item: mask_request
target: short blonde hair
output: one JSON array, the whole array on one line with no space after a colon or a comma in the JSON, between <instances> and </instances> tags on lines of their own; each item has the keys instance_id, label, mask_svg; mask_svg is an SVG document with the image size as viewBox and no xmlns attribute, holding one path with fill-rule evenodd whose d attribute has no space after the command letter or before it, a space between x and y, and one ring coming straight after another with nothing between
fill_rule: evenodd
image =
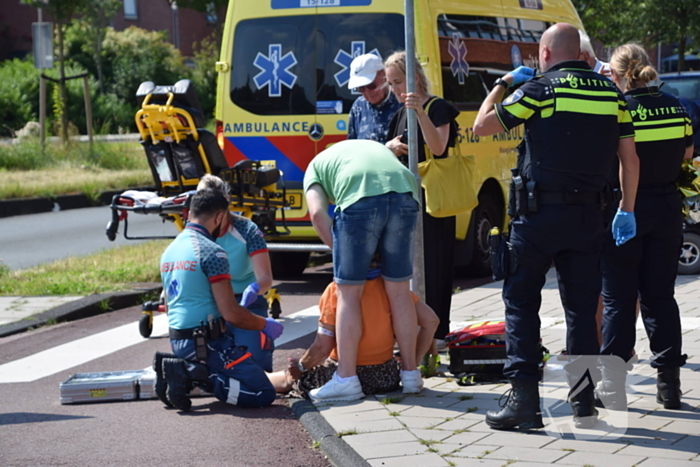
<instances>
[{"instance_id":1,"label":"short blonde hair","mask_svg":"<svg viewBox=\"0 0 700 467\"><path fill-rule=\"evenodd\" d=\"M384 68L395 67L405 75L406 75L406 51L398 51L389 56L384 63ZM415 65L416 63L417 85L424 94L429 95L430 83L420 62L416 58Z\"/></svg>"},{"instance_id":2,"label":"short blonde hair","mask_svg":"<svg viewBox=\"0 0 700 467\"><path fill-rule=\"evenodd\" d=\"M610 66L618 76L623 77L627 80L625 91L645 86L650 82L655 80L658 76L657 71L652 65L648 55L644 48L635 43L629 43L621 46L616 49L610 61Z\"/></svg>"}]
</instances>

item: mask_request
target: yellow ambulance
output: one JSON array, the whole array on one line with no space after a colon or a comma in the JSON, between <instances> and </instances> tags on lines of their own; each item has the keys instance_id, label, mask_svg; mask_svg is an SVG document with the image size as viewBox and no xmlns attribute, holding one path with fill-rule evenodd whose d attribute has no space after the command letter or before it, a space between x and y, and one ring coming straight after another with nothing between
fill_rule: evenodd
<instances>
[{"instance_id":1,"label":"yellow ambulance","mask_svg":"<svg viewBox=\"0 0 700 467\"><path fill-rule=\"evenodd\" d=\"M330 145L346 138L349 109L359 94L348 89L349 67L353 58L364 53L376 53L384 59L394 51L404 49L404 0L231 0L227 11L220 60L217 64L219 74L216 113L218 138L230 166L245 158L268 161L282 170L291 205L284 213L292 234L267 239L276 273L293 274L304 271L310 251L322 251L322 246L310 222L302 190L303 173L314 156ZM480 205L457 218L457 266L469 266L473 274L488 274L490 270L487 236L492 226L504 227L510 168L515 166L515 148L522 139L522 126L490 137L477 137L471 130L480 105L498 77L522 64L537 68L539 37L552 23L567 22L582 28L579 18L570 0L415 0L416 52L432 84L432 93L443 97L460 110L459 123L462 130L461 153L475 155L477 166L474 182Z\"/></svg>"}]
</instances>

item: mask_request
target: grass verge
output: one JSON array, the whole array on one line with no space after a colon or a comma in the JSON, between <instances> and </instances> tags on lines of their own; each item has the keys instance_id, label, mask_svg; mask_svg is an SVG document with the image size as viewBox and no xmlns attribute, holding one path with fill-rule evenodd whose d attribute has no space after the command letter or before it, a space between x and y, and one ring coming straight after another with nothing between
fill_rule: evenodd
<instances>
[{"instance_id":1,"label":"grass verge","mask_svg":"<svg viewBox=\"0 0 700 467\"><path fill-rule=\"evenodd\" d=\"M160 256L172 240L160 240L106 250L84 257L73 257L22 270L12 271L0 264L0 295L26 295L31 296L54 295L85 295L115 291L126 290L134 283L143 282L160 282L159 263Z\"/></svg>"},{"instance_id":2,"label":"grass verge","mask_svg":"<svg viewBox=\"0 0 700 467\"><path fill-rule=\"evenodd\" d=\"M0 145L0 199L7 199L51 196L82 193L94 199L102 191L113 189L123 189L153 185L153 179L142 147L136 142L95 142L91 151L86 143L72 142L65 146L58 143L47 144L43 156L38 142L32 140L12 145Z\"/></svg>"},{"instance_id":3,"label":"grass verge","mask_svg":"<svg viewBox=\"0 0 700 467\"><path fill-rule=\"evenodd\" d=\"M71 169L49 169L33 171L0 171L0 199L9 199L43 197L49 197L67 194L84 194L94 201L102 191L125 189L129 187L153 186L153 179L148 169L118 170L69 168Z\"/></svg>"}]
</instances>

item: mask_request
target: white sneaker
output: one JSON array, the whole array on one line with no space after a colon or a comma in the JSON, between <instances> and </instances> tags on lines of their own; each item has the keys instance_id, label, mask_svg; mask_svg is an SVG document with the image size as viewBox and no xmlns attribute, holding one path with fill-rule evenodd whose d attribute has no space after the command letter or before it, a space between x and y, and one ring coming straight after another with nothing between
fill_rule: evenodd
<instances>
[{"instance_id":1,"label":"white sneaker","mask_svg":"<svg viewBox=\"0 0 700 467\"><path fill-rule=\"evenodd\" d=\"M447 342L443 339L435 339L436 343L436 348L437 352L441 353L446 351L448 350L448 346Z\"/></svg>"},{"instance_id":2,"label":"white sneaker","mask_svg":"<svg viewBox=\"0 0 700 467\"><path fill-rule=\"evenodd\" d=\"M333 401L351 401L360 399L365 397L358 376L351 377L351 380L345 383L341 383L336 372L331 379L323 387L309 391L309 396L314 402Z\"/></svg>"},{"instance_id":3,"label":"white sneaker","mask_svg":"<svg viewBox=\"0 0 700 467\"><path fill-rule=\"evenodd\" d=\"M401 370L400 375L401 376L402 392L405 394L415 394L420 393L424 386L419 370L413 371L407 371Z\"/></svg>"}]
</instances>

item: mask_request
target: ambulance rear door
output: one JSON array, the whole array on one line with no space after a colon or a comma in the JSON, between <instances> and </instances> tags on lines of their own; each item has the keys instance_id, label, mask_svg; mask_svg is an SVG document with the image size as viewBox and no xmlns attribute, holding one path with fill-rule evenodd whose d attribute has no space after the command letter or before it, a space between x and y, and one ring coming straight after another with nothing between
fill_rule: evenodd
<instances>
[{"instance_id":1,"label":"ambulance rear door","mask_svg":"<svg viewBox=\"0 0 700 467\"><path fill-rule=\"evenodd\" d=\"M286 242L319 242L310 222L302 193L302 183L305 170L315 155L332 144L346 138L348 113L353 102L360 94L348 89L349 65L353 58L364 53L376 53L384 59L392 51L403 48L403 15L398 11L386 13L390 6L401 6L400 2L385 0L263 0L263 2L233 1L230 6L236 10L229 17L229 40L233 43L228 57L221 56L230 63L230 76L219 100L226 159L230 165L245 158L273 162L283 173L291 208L284 213L292 235L267 240Z\"/></svg>"}]
</instances>

